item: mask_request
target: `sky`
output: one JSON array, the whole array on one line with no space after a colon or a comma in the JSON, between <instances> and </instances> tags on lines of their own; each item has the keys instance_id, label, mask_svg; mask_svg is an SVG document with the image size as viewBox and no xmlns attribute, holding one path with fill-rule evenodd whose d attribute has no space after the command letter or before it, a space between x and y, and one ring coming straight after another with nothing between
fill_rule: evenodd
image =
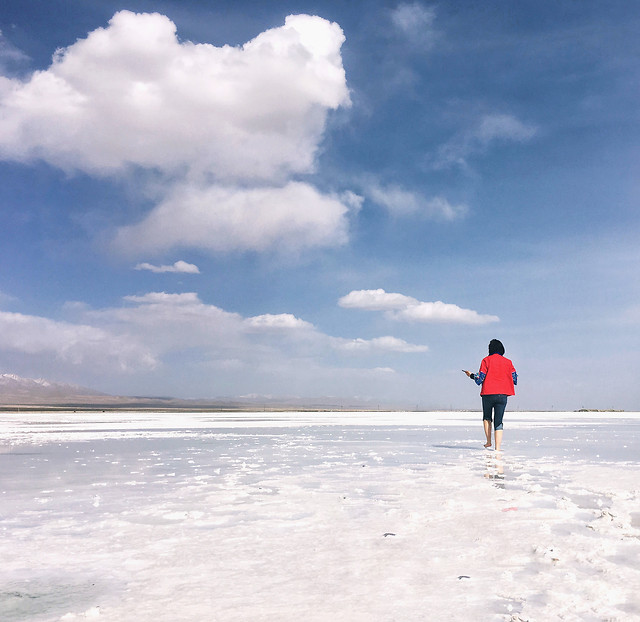
<instances>
[{"instance_id":1,"label":"sky","mask_svg":"<svg viewBox=\"0 0 640 622\"><path fill-rule=\"evenodd\" d=\"M477 370L491 338L501 339L520 376L512 409L640 409L637 379L640 319L640 175L640 3L554 0L409 2L304 0L162 1L3 0L0 19L0 372L81 385L112 394L201 398L252 396L323 398L426 409L479 407L478 389L460 370Z\"/></svg>"}]
</instances>

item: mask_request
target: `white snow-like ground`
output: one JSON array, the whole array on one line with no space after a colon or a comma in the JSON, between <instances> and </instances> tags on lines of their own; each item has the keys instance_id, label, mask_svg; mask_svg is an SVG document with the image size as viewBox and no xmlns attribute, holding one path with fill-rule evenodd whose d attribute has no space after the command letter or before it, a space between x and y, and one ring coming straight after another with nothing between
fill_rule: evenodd
<instances>
[{"instance_id":1,"label":"white snow-like ground","mask_svg":"<svg viewBox=\"0 0 640 622\"><path fill-rule=\"evenodd\" d=\"M115 413L15 413L0 413L0 621L31 622L92 619L117 622L258 622L265 621L345 622L619 620L640 620L640 413L507 413L502 454L485 450L479 413L230 413L208 414Z\"/></svg>"}]
</instances>

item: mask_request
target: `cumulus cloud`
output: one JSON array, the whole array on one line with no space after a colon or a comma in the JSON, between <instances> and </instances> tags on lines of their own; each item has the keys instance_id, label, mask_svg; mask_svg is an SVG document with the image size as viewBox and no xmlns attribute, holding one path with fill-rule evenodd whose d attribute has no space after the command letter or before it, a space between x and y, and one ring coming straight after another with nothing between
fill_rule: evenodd
<instances>
[{"instance_id":1,"label":"cumulus cloud","mask_svg":"<svg viewBox=\"0 0 640 622\"><path fill-rule=\"evenodd\" d=\"M386 311L390 310L403 309L412 304L418 303L417 299L398 293L388 293L382 289L376 289L374 290L355 290L344 296L338 302L339 306L350 309L357 309L379 311Z\"/></svg>"},{"instance_id":2,"label":"cumulus cloud","mask_svg":"<svg viewBox=\"0 0 640 622\"><path fill-rule=\"evenodd\" d=\"M298 318L291 314L284 313L282 314L265 314L248 318L245 321L246 326L253 330L262 331L269 331L273 330L280 331L285 330L310 329L314 328L312 324Z\"/></svg>"},{"instance_id":3,"label":"cumulus cloud","mask_svg":"<svg viewBox=\"0 0 640 622\"><path fill-rule=\"evenodd\" d=\"M444 303L440 301L434 302L424 302L410 305L405 308L393 313L394 319L402 320L412 322L436 322L470 324L485 324L499 321L499 317L492 315L482 315L473 310L465 309L453 304Z\"/></svg>"},{"instance_id":4,"label":"cumulus cloud","mask_svg":"<svg viewBox=\"0 0 640 622\"><path fill-rule=\"evenodd\" d=\"M279 246L284 238L302 239L300 246L341 243L345 239L347 205L306 185L306 193L293 183L296 175L313 172L316 156L326 125L328 111L350 103L340 51L345 36L339 26L319 17L298 14L287 17L283 26L263 32L239 48L179 41L174 24L166 16L119 11L108 24L68 47L57 51L49 68L35 73L26 80L9 79L0 91L0 158L27 163L39 159L66 171L82 171L91 175L116 177L142 169L157 173L165 190L156 208L134 230L146 240L145 252L153 247L154 235L160 226L175 230L158 238L160 247L192 245L220 249L220 232L227 235L225 250ZM211 244L195 234L199 227L213 234ZM121 230L118 247L130 237L131 228ZM281 235L274 231L291 220L295 224ZM184 209L191 220L187 227Z\"/></svg>"},{"instance_id":5,"label":"cumulus cloud","mask_svg":"<svg viewBox=\"0 0 640 622\"><path fill-rule=\"evenodd\" d=\"M454 304L445 303L440 301L432 302L423 302L411 297L396 293L388 293L382 289L374 290L355 290L339 299L338 304L344 308L377 311L383 311L391 319L410 322L429 322L473 324L485 324L499 321L499 317L492 315L482 315L473 310L462 308Z\"/></svg>"},{"instance_id":6,"label":"cumulus cloud","mask_svg":"<svg viewBox=\"0 0 640 622\"><path fill-rule=\"evenodd\" d=\"M18 160L43 159L56 166L104 175L135 165L175 173L185 167L193 171L212 172L218 177L271 179L280 172L307 171L311 169L327 110L348 103L348 94L339 49L345 38L339 26L320 18L302 15L288 17L283 27L266 31L240 48L178 41L175 25L164 15L120 11L110 21L108 27L95 30L84 39L56 52L50 69L36 72L27 82L14 81L14 89L3 100L2 154Z\"/></svg>"},{"instance_id":7,"label":"cumulus cloud","mask_svg":"<svg viewBox=\"0 0 640 622\"><path fill-rule=\"evenodd\" d=\"M226 311L216 306L202 302L195 292L178 293L151 292L146 294L125 296L123 306L96 310L88 310L83 316L83 320L105 328L114 333L133 333L154 352L155 356L161 361L166 354L192 349L200 349L214 353L218 353L231 346L236 347L238 343L238 337L242 332L242 318L239 314Z\"/></svg>"},{"instance_id":8,"label":"cumulus cloud","mask_svg":"<svg viewBox=\"0 0 640 622\"><path fill-rule=\"evenodd\" d=\"M463 204L456 205L452 204L442 196L427 198L418 193L410 191L396 185L392 185L385 187L376 184L372 184L367 187L366 194L374 202L388 209L390 213L399 216L415 215L434 220L452 221L465 216L468 210L467 206Z\"/></svg>"},{"instance_id":9,"label":"cumulus cloud","mask_svg":"<svg viewBox=\"0 0 640 622\"><path fill-rule=\"evenodd\" d=\"M56 321L43 317L16 313L0 312L0 350L49 357L74 365L87 365L103 369L107 367L113 370L121 372L140 369L153 369L157 363L151 352L132 335L115 334L96 326Z\"/></svg>"},{"instance_id":10,"label":"cumulus cloud","mask_svg":"<svg viewBox=\"0 0 640 622\"><path fill-rule=\"evenodd\" d=\"M146 262L137 264L135 267L136 270L147 270L156 273L176 273L201 274L198 266L180 260L171 265L165 265L157 266Z\"/></svg>"},{"instance_id":11,"label":"cumulus cloud","mask_svg":"<svg viewBox=\"0 0 640 622\"><path fill-rule=\"evenodd\" d=\"M346 215L348 208L340 199L322 194L309 184L293 181L282 187L264 187L249 189L216 186L202 187L184 185L177 188L140 223L121 228L114 243L121 251L156 252L186 246L225 252L236 250L264 251L273 248L298 250L308 247L345 243L348 237Z\"/></svg>"},{"instance_id":12,"label":"cumulus cloud","mask_svg":"<svg viewBox=\"0 0 640 622\"><path fill-rule=\"evenodd\" d=\"M502 114L484 115L475 127L454 137L439 149L436 165L437 169L458 165L466 168L468 158L485 152L496 143L518 142L523 143L533 138L537 132L536 126L522 122L512 115Z\"/></svg>"}]
</instances>

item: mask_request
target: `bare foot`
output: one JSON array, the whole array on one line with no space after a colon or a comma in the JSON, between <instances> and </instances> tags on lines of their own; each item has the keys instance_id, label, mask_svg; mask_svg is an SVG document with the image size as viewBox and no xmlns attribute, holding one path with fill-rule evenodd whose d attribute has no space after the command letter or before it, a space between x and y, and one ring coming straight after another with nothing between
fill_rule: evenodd
<instances>
[{"instance_id":1,"label":"bare foot","mask_svg":"<svg viewBox=\"0 0 640 622\"><path fill-rule=\"evenodd\" d=\"M492 443L490 442L488 442L484 444L484 447L487 448L491 447Z\"/></svg>"}]
</instances>

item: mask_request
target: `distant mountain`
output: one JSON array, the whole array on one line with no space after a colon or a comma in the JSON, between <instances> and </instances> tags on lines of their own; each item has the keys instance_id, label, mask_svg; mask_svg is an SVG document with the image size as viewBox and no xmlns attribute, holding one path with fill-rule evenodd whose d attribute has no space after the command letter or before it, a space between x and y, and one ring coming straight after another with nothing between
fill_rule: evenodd
<instances>
[{"instance_id":1,"label":"distant mountain","mask_svg":"<svg viewBox=\"0 0 640 622\"><path fill-rule=\"evenodd\" d=\"M170 397L148 396L114 396L76 385L52 382L44 379L35 379L25 378L12 374L0 374L0 405L4 410L15 407L100 409L146 409L179 410L235 410L239 411L316 410L383 410L406 409L408 405L391 404L359 398L321 397L312 398L277 396L251 395L205 399L183 399Z\"/></svg>"},{"instance_id":2,"label":"distant mountain","mask_svg":"<svg viewBox=\"0 0 640 622\"><path fill-rule=\"evenodd\" d=\"M25 378L12 374L0 374L0 404L39 404L51 402L57 403L63 401L75 402L99 399L107 396L103 393L88 388L75 385L51 382L44 379L37 379Z\"/></svg>"}]
</instances>

